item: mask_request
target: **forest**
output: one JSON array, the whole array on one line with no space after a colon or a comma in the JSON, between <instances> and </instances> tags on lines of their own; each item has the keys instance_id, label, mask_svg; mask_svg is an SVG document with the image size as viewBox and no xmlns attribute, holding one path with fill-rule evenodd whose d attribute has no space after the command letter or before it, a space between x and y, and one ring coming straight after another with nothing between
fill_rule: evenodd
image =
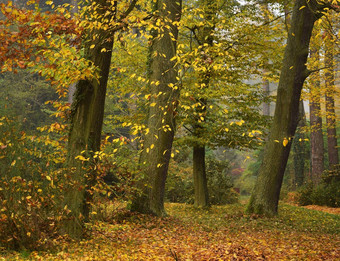
<instances>
[{"instance_id":1,"label":"forest","mask_svg":"<svg viewBox=\"0 0 340 261\"><path fill-rule=\"evenodd\" d=\"M340 0L167 0L0 0L0 260L340 260L340 171L338 138L340 114L340 73Z\"/></svg>"}]
</instances>

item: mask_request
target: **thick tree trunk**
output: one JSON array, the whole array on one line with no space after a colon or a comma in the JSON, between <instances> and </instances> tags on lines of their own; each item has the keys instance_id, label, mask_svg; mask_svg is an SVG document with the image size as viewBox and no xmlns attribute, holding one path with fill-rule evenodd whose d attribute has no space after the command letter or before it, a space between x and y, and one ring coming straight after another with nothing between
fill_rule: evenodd
<instances>
[{"instance_id":1,"label":"thick tree trunk","mask_svg":"<svg viewBox=\"0 0 340 261\"><path fill-rule=\"evenodd\" d=\"M334 56L333 52L334 48L334 42L329 32L326 37L325 52L325 65L327 68L325 73L326 95L325 93L326 103L326 110L327 130L328 152L329 164L329 168L332 169L335 165L339 164L339 158L337 145L336 126L335 104L334 99L335 92L334 62Z\"/></svg>"},{"instance_id":2,"label":"thick tree trunk","mask_svg":"<svg viewBox=\"0 0 340 261\"><path fill-rule=\"evenodd\" d=\"M265 147L264 156L257 180L247 210L251 213L262 214L268 216L272 216L277 214L279 197L284 173L286 166L292 142L298 122L299 103L303 84L308 74L306 66L310 40L314 23L321 15L318 11L323 7L315 0L296 0L293 11L292 19L283 61L278 89L276 106L274 116L273 123L270 131L270 135Z\"/></svg>"},{"instance_id":3,"label":"thick tree trunk","mask_svg":"<svg viewBox=\"0 0 340 261\"><path fill-rule=\"evenodd\" d=\"M207 180L206 172L205 155L205 145L197 141L193 147L193 170L194 192L194 203L195 207L205 208L209 206L209 202ZM202 135L201 117L206 117L207 99L198 99L197 102L201 105L195 110L198 116L197 123L193 127L193 134L196 139L200 139ZM205 87L207 87L209 83L209 77L205 79Z\"/></svg>"},{"instance_id":4,"label":"thick tree trunk","mask_svg":"<svg viewBox=\"0 0 340 261\"><path fill-rule=\"evenodd\" d=\"M64 222L62 230L73 238L78 238L82 237L84 221L87 221L89 217L91 194L89 190L93 184L95 179L94 173L90 169L91 163L94 163L93 154L100 150L102 123L103 123L104 109L106 90L111 60L113 41L113 37L107 38L105 31L100 30L95 32L97 37L95 42L85 44L85 55L99 70L99 81L96 79L79 81L76 86L76 91L72 105L71 120L71 124L68 143L68 166L74 170L71 173L70 185L65 194L65 205L70 210L69 219ZM75 157L81 154L89 158L89 162L83 162ZM106 10L102 4L103 9L98 9L98 12ZM90 48L91 44L95 44L94 48ZM102 51L104 47L107 51Z\"/></svg>"},{"instance_id":5,"label":"thick tree trunk","mask_svg":"<svg viewBox=\"0 0 340 261\"><path fill-rule=\"evenodd\" d=\"M311 179L314 184L318 184L321 178L321 176L324 170L324 143L322 129L322 122L321 111L320 98L321 94L320 89L320 75L318 71L311 76L310 99L310 124L311 132L310 136L311 152ZM311 53L311 59L319 62L319 46L313 46Z\"/></svg>"},{"instance_id":6,"label":"thick tree trunk","mask_svg":"<svg viewBox=\"0 0 340 261\"><path fill-rule=\"evenodd\" d=\"M299 118L298 129L295 135L293 143L294 159L294 182L296 187L300 187L303 183L304 179L305 161L306 156L305 147L305 136L303 130L303 129L306 125L306 120L304 108L303 100L300 101L299 110Z\"/></svg>"},{"instance_id":7,"label":"thick tree trunk","mask_svg":"<svg viewBox=\"0 0 340 261\"><path fill-rule=\"evenodd\" d=\"M177 26L173 23L180 20L181 12L181 0L160 0L155 3L155 12L154 17L161 20L162 26L153 32L153 37L150 48L149 69L150 95L150 103L147 126L148 132L146 135L140 160L143 176L139 184L142 194L137 196L133 199L130 210L162 216L166 214L164 208L164 195L165 185L173 140L175 131L175 113L179 92L176 79L177 75L177 68L174 61L170 61L176 54L176 44L178 33Z\"/></svg>"},{"instance_id":8,"label":"thick tree trunk","mask_svg":"<svg viewBox=\"0 0 340 261\"><path fill-rule=\"evenodd\" d=\"M203 146L194 146L193 149L193 167L194 189L194 197L195 195L194 202L194 206L197 207L204 208L209 206L208 190L205 163L205 147Z\"/></svg>"}]
</instances>

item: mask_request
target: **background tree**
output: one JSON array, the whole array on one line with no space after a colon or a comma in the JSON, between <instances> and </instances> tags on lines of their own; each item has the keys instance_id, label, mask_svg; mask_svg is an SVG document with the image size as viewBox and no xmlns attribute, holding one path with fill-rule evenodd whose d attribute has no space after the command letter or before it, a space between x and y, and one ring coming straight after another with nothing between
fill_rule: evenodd
<instances>
[{"instance_id":1,"label":"background tree","mask_svg":"<svg viewBox=\"0 0 340 261\"><path fill-rule=\"evenodd\" d=\"M283 177L289 154L292 140L294 136L298 122L298 112L302 87L305 80L309 73L306 67L307 58L309 51L309 45L315 21L323 15L324 9L330 7L328 3L316 1L297 0L294 5L290 28L280 78L278 89L277 99L273 123L270 130L270 135L265 147L264 156L258 178L247 209L252 213L263 214L269 216L277 214L278 208L278 203Z\"/></svg>"},{"instance_id":2,"label":"background tree","mask_svg":"<svg viewBox=\"0 0 340 261\"><path fill-rule=\"evenodd\" d=\"M175 123L176 108L178 103L179 91L177 76L178 73L175 60L177 45L178 25L181 15L181 6L182 4L180 0L163 0L154 3L153 12L154 27L151 32L152 38L150 43L148 76L150 91L150 100L148 116L146 127L147 129L143 144L143 150L140 157L140 162L143 176L139 182L141 191L141 195L137 195L133 200L131 206L131 210L162 216L166 214L164 208L164 192L173 139L176 128Z\"/></svg>"},{"instance_id":3,"label":"background tree","mask_svg":"<svg viewBox=\"0 0 340 261\"><path fill-rule=\"evenodd\" d=\"M90 24L87 26L86 30L84 49L84 55L98 70L98 78L81 80L77 84L71 111L71 121L68 144L68 165L75 168L72 174L72 182L65 196L65 203L70 211L70 218L66 220L63 229L68 234L76 238L81 238L83 230L83 220L89 220L90 206L92 195L90 191L95 182L95 169L88 173L84 172L84 162L88 167L95 164L94 153L100 150L102 128L107 84L111 62L114 32L126 25L123 21L132 11L137 1L132 1L126 10L118 14L118 5L117 1L109 2L99 0L94 2L96 4L85 6L85 17ZM89 162L82 161L76 158L82 154L89 158Z\"/></svg>"},{"instance_id":4,"label":"background tree","mask_svg":"<svg viewBox=\"0 0 340 261\"><path fill-rule=\"evenodd\" d=\"M266 121L266 117L262 117L258 109L263 100L259 81L251 81L250 78L260 79L264 63L267 71L266 80L272 79L278 64L276 58L280 56L280 48L273 48L270 37L281 37L277 34L266 34L269 28L281 28L279 19L272 17L270 21L258 15L259 7L243 5L233 1L200 1L188 3L190 11L185 14L183 20L184 27L181 33L184 44L180 58L183 75L183 94L180 105L180 116L182 116L182 123L185 130L179 138L185 140L187 144L193 147L193 169L195 184L195 205L202 207L208 206L208 194L206 190L205 150L208 146L214 149L219 146L227 148L247 148L256 146ZM269 61L269 57L274 57L270 64L263 61ZM251 131L258 130L257 136ZM245 23L244 16L249 18ZM271 99L266 97L266 103Z\"/></svg>"}]
</instances>

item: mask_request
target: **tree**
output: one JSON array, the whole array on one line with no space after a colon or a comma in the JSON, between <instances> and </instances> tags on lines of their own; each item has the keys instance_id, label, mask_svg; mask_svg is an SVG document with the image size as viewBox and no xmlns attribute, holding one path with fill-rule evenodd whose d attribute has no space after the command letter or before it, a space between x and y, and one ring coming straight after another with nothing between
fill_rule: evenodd
<instances>
[{"instance_id":1,"label":"tree","mask_svg":"<svg viewBox=\"0 0 340 261\"><path fill-rule=\"evenodd\" d=\"M149 73L148 77L150 90L149 96L150 100L147 124L147 130L140 158L140 164L142 171L142 176L139 182L139 187L142 193L134 198L131 205L131 210L146 213L150 213L158 216L162 216L166 214L164 208L164 196L165 184L171 152L174 135L176 129L175 122L176 109L179 96L179 89L177 77L178 72L175 59L176 55L178 30L178 25L181 15L181 0L159 0L154 3L153 12L154 27L151 32L152 37L150 45L149 56Z\"/></svg>"},{"instance_id":2,"label":"tree","mask_svg":"<svg viewBox=\"0 0 340 261\"><path fill-rule=\"evenodd\" d=\"M204 1L194 1L189 8L193 11L183 17L185 30L182 31L183 37L187 41L181 58L183 70L185 74L183 78L183 91L186 98L181 100L182 109L180 113L183 118L183 125L189 135L182 138L193 148L193 171L195 194L195 207L205 207L209 206L205 160L205 151L207 147L215 148L219 146L226 148L242 148L257 147L258 135L263 129L265 118L260 114L258 109L253 109L259 107L259 97L263 98L259 88L260 83L254 84L249 81L250 77L255 78L262 74L262 67L266 67L266 80L270 79L276 65L275 57L270 64L262 61L268 61L272 53L271 47L266 34L264 33L272 21L260 17L253 6L242 5L233 1ZM258 130L257 135L253 135L253 130ZM244 16L249 18L245 23ZM270 97L265 97L267 103ZM266 47L271 50L267 51ZM244 59L240 57L248 57Z\"/></svg>"},{"instance_id":3,"label":"tree","mask_svg":"<svg viewBox=\"0 0 340 261\"><path fill-rule=\"evenodd\" d=\"M294 6L283 62L278 89L276 107L268 141L267 141L264 153L264 157L256 183L247 208L247 212L271 216L276 215L278 210L278 202L284 173L292 143L298 122L298 114L301 92L303 84L310 72L306 67L310 41L314 24L323 14L326 8L331 8L330 3L321 1L311 0L296 0Z\"/></svg>"},{"instance_id":4,"label":"tree","mask_svg":"<svg viewBox=\"0 0 340 261\"><path fill-rule=\"evenodd\" d=\"M217 12L218 2L209 0L199 1L202 6L203 12L204 25L198 29L196 40L201 47L202 45L201 53L203 53L202 58L202 63L205 68L199 75L199 88L205 89L209 86L211 78L211 69L210 65L213 58L210 57L209 50L213 45L214 34ZM193 146L193 169L194 191L194 205L197 207L209 207L209 196L207 182L205 158L205 144L201 144L200 142L195 142ZM202 137L202 131L204 130L201 125L202 119L206 118L207 104L207 98L196 97L196 102L198 105L195 110L197 117L196 121L193 125L193 134L198 141Z\"/></svg>"},{"instance_id":5,"label":"tree","mask_svg":"<svg viewBox=\"0 0 340 261\"><path fill-rule=\"evenodd\" d=\"M83 231L83 222L89 220L90 204L92 198L91 189L95 182L95 169L87 173L86 166L91 168L95 163L96 159L93 157L100 148L106 90L110 67L114 33L124 25L123 21L130 13L136 4L136 0L131 2L126 11L117 17L118 7L117 0L112 3L101 0L96 0L94 5L88 6L85 15L88 14L90 19L94 19L97 23L90 24L86 32L84 48L85 57L93 63L98 69L99 73L98 78L86 79L79 81L76 86L76 91L72 105L71 116L71 123L68 141L68 166L73 168L72 175L72 182L65 196L65 205L70 211L70 218L66 220L63 227L63 231L75 238L81 238ZM76 158L81 155L88 157L88 162ZM116 23L112 27L112 21Z\"/></svg>"}]
</instances>

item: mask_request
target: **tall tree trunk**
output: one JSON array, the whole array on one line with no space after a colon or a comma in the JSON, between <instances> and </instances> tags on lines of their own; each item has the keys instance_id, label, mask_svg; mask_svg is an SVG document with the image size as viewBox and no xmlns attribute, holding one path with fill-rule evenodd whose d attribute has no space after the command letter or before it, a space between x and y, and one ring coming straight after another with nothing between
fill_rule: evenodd
<instances>
[{"instance_id":1,"label":"tall tree trunk","mask_svg":"<svg viewBox=\"0 0 340 261\"><path fill-rule=\"evenodd\" d=\"M154 20L160 19L162 26L156 29L152 32L153 36L150 48L149 66L150 98L150 102L147 126L148 132L146 135L140 160L143 176L139 184L141 191L141 195L136 195L131 204L131 210L146 213L162 216L166 214L164 208L164 197L165 185L173 140L175 131L175 118L177 101L179 96L179 90L177 84L177 68L175 65L175 61L171 60L176 54L176 45L178 34L178 30L174 22L179 21L181 14L181 0L160 0L155 2L155 7Z\"/></svg>"},{"instance_id":2,"label":"tall tree trunk","mask_svg":"<svg viewBox=\"0 0 340 261\"><path fill-rule=\"evenodd\" d=\"M281 72L277 95L277 99L273 122L270 131L270 135L265 147L264 156L254 190L251 196L247 211L251 213L262 214L268 216L272 216L277 214L279 197L285 170L292 142L298 122L298 114L300 97L303 84L309 73L306 67L306 63L309 50L309 45L314 23L322 15L320 12L325 6L321 4L316 0L296 0L294 5L290 28Z\"/></svg>"},{"instance_id":3,"label":"tall tree trunk","mask_svg":"<svg viewBox=\"0 0 340 261\"><path fill-rule=\"evenodd\" d=\"M70 210L69 218L63 224L62 230L74 238L82 238L84 221L89 220L90 204L92 197L91 188L94 184L96 179L95 175L96 171L92 168L96 162L94 158L94 153L100 150L101 135L104 113L105 98L111 60L113 44L113 32L118 29L111 30L110 33L100 28L89 31L85 37L87 41L84 46L85 53L85 57L89 60L98 68L99 74L98 79L88 79L79 81L76 86L76 91L72 105L71 116L71 123L68 142L68 165L72 170L70 174L70 185L68 189L65 193L65 207ZM96 8L91 10L94 17L104 24L112 20L116 21L117 1L109 2L102 0L94 0ZM136 4L136 0L132 0L125 13L119 17L119 21L127 17ZM89 159L87 161L82 161L75 158L81 154ZM108 15L107 10L113 10Z\"/></svg>"},{"instance_id":4,"label":"tall tree trunk","mask_svg":"<svg viewBox=\"0 0 340 261\"><path fill-rule=\"evenodd\" d=\"M297 127L298 129L295 135L293 143L294 159L294 185L298 187L300 187L303 183L304 179L305 161L305 154L306 156L305 147L305 136L303 130L303 129L306 125L306 120L304 108L303 100L300 101L299 110L299 122Z\"/></svg>"},{"instance_id":5,"label":"tall tree trunk","mask_svg":"<svg viewBox=\"0 0 340 261\"><path fill-rule=\"evenodd\" d=\"M325 47L325 67L327 67L325 73L326 95L325 93L326 103L326 110L327 130L328 152L329 164L329 168L332 169L335 165L339 164L339 158L337 145L336 126L335 104L334 99L335 92L334 67L334 56L333 52L334 48L334 41L332 35L328 32L325 39L326 42Z\"/></svg>"},{"instance_id":6,"label":"tall tree trunk","mask_svg":"<svg viewBox=\"0 0 340 261\"><path fill-rule=\"evenodd\" d=\"M194 203L195 207L205 208L209 206L209 201L206 171L205 156L205 145L200 143L201 142L196 142L193 147L193 169L194 191ZM205 117L207 103L206 99L199 99L200 106L196 110L198 118ZM200 139L202 134L202 127L198 121L193 127L193 134L196 139Z\"/></svg>"},{"instance_id":7,"label":"tall tree trunk","mask_svg":"<svg viewBox=\"0 0 340 261\"><path fill-rule=\"evenodd\" d=\"M324 170L324 143L322 129L322 122L321 111L320 98L321 94L320 89L320 74L321 73L317 72L311 75L310 99L309 103L310 105L310 124L311 132L310 136L311 150L311 179L314 184L318 184L320 180L322 173ZM319 55L320 46L315 44L311 48L311 59L316 62L320 60ZM315 39L315 43L319 39Z\"/></svg>"},{"instance_id":8,"label":"tall tree trunk","mask_svg":"<svg viewBox=\"0 0 340 261\"><path fill-rule=\"evenodd\" d=\"M80 160L76 159L76 156L81 155L81 152L86 151L85 156L90 158L91 162L93 153L100 150L101 134L103 120L105 99L106 89L110 66L113 42L112 38L110 39L105 39L101 38L93 49L86 47L87 55L90 60L99 68L100 72L99 82L96 80L82 80L77 83L72 108L71 129L70 127L68 146L68 165L74 168L71 179L72 179L73 185L65 195L65 204L71 212L71 217L64 225L63 230L73 237L78 238L82 237L83 225L84 220L88 219L90 194L87 191L93 182L93 178L94 173L86 173L83 168L87 165L89 167L91 163L87 164L83 164ZM104 47L108 51L100 52Z\"/></svg>"},{"instance_id":9,"label":"tall tree trunk","mask_svg":"<svg viewBox=\"0 0 340 261\"><path fill-rule=\"evenodd\" d=\"M209 48L213 46L213 36L216 22L217 4L215 1L209 0L202 0L200 4L202 6L205 25L199 30L199 34L196 38L198 44L202 47L201 51L202 55L202 66L206 67L205 72L199 75L200 87L204 95L204 89L208 88L211 80L211 70L210 66L212 59L209 55ZM205 145L200 141L193 145L193 167L194 189L194 206L204 208L209 206L209 196L207 182L205 158ZM196 108L197 122L193 124L193 135L197 140L201 140L204 129L202 126L205 120L207 108L207 99L200 97L200 92L196 98L196 102L200 105Z\"/></svg>"},{"instance_id":10,"label":"tall tree trunk","mask_svg":"<svg viewBox=\"0 0 340 261\"><path fill-rule=\"evenodd\" d=\"M205 160L205 147L203 146L194 146L193 149L193 164L194 186L194 196L195 196L194 200L194 204L197 208L198 207L204 208L209 206L209 202L208 191L207 182Z\"/></svg>"}]
</instances>

